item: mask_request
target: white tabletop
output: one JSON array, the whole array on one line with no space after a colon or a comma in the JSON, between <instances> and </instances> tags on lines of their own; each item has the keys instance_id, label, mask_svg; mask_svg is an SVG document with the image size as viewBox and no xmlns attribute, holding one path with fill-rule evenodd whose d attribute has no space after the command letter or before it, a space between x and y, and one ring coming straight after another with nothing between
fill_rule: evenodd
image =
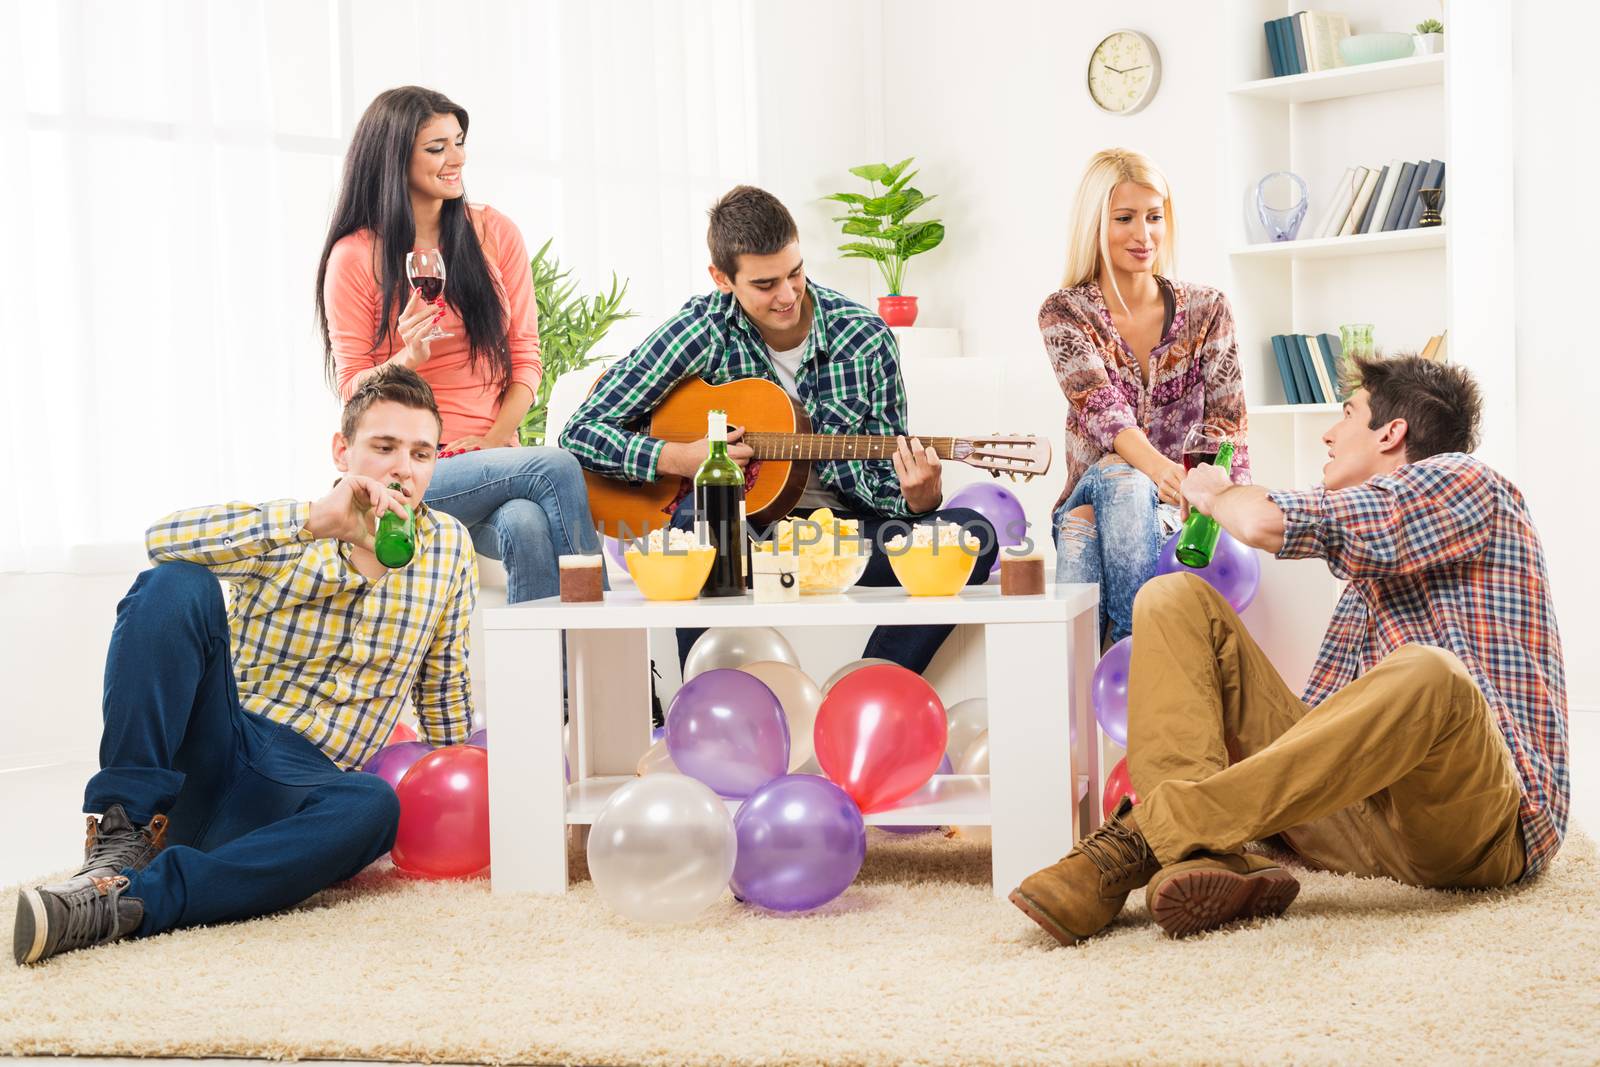
<instances>
[{"instance_id":1,"label":"white tabletop","mask_svg":"<svg viewBox=\"0 0 1600 1067\"><path fill-rule=\"evenodd\" d=\"M535 629L592 630L680 627L962 624L1067 622L1098 603L1098 586L1087 584L1049 584L1042 595L1001 597L998 585L969 586L953 597L911 597L898 587L858 588L837 596L803 596L797 602L757 604L749 592L741 597L707 598L684 601L648 601L635 589L606 592L604 602L567 604L554 597L482 610L485 630L524 630Z\"/></svg>"}]
</instances>

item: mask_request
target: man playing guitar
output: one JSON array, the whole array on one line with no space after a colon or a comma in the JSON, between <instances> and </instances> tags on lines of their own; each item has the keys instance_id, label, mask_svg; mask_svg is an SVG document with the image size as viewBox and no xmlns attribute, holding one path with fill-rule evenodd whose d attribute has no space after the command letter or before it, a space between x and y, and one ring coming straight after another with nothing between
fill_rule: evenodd
<instances>
[{"instance_id":1,"label":"man playing guitar","mask_svg":"<svg viewBox=\"0 0 1600 1067\"><path fill-rule=\"evenodd\" d=\"M771 193L738 185L709 210L710 275L718 291L691 299L631 354L610 369L568 423L559 440L589 471L639 484L670 475L691 478L708 453L706 440L669 442L635 430L680 382L694 375L713 385L760 377L778 384L805 410L816 434L896 436L896 447L889 460L869 458L814 461L797 510L828 507L840 518L858 518L863 536L880 543L879 532L888 522L887 538L904 531L903 522L956 523L976 535L984 545L969 582L985 582L998 552L995 531L975 510L937 510L943 498L939 456L916 438L906 438L907 404L894 335L874 312L805 278L796 224L786 208ZM886 659L921 673L953 626L878 627L862 655ZM878 587L898 584L886 555L875 551L859 584ZM729 455L743 467L753 450L738 442L743 429L730 431ZM692 525L692 498L685 498L671 523L686 529ZM680 658L684 658L701 630L679 630Z\"/></svg>"}]
</instances>

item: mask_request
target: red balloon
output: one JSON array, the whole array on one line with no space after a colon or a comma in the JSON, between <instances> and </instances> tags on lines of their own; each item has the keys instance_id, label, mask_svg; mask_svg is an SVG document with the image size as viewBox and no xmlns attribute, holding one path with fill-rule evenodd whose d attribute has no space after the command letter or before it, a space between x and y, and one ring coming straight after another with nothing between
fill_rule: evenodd
<instances>
[{"instance_id":1,"label":"red balloon","mask_svg":"<svg viewBox=\"0 0 1600 1067\"><path fill-rule=\"evenodd\" d=\"M1125 756L1114 767L1107 778L1102 799L1104 816L1109 818L1125 794L1135 804L1139 804L1139 798L1132 786Z\"/></svg>"},{"instance_id":2,"label":"red balloon","mask_svg":"<svg viewBox=\"0 0 1600 1067\"><path fill-rule=\"evenodd\" d=\"M418 737L414 730L403 721L398 721L387 743L391 745L411 741L417 741Z\"/></svg>"},{"instance_id":3,"label":"red balloon","mask_svg":"<svg viewBox=\"0 0 1600 1067\"><path fill-rule=\"evenodd\" d=\"M947 746L948 723L946 712L935 690L917 674L897 665L881 664L857 669L838 681L825 697L817 713L814 728L814 754L825 776L843 788L864 814L884 810L919 789L937 769Z\"/></svg>"},{"instance_id":4,"label":"red balloon","mask_svg":"<svg viewBox=\"0 0 1600 1067\"><path fill-rule=\"evenodd\" d=\"M398 833L390 855L395 865L406 872L437 878L461 877L481 871L490 864L488 757L485 749L462 745L436 750L417 761L395 787L401 806Z\"/></svg>"}]
</instances>

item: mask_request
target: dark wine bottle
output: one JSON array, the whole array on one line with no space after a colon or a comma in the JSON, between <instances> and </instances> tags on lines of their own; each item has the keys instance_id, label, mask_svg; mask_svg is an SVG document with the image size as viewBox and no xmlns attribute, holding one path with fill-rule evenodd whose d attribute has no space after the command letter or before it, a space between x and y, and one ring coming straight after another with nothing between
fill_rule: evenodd
<instances>
[{"instance_id":1,"label":"dark wine bottle","mask_svg":"<svg viewBox=\"0 0 1600 1067\"><path fill-rule=\"evenodd\" d=\"M743 471L728 457L726 413L715 410L708 412L709 455L694 477L694 499L696 532L699 543L716 549L716 556L701 595L711 597L738 596L746 592L746 533Z\"/></svg>"},{"instance_id":2,"label":"dark wine bottle","mask_svg":"<svg viewBox=\"0 0 1600 1067\"><path fill-rule=\"evenodd\" d=\"M1175 551L1178 561L1188 568L1199 569L1210 565L1221 530L1216 520L1195 510L1191 510L1180 532ZM1232 443L1224 441L1220 446L1214 464L1226 473L1231 473Z\"/></svg>"},{"instance_id":3,"label":"dark wine bottle","mask_svg":"<svg viewBox=\"0 0 1600 1067\"><path fill-rule=\"evenodd\" d=\"M386 511L380 518L374 540L374 554L381 564L391 569L400 568L410 563L415 553L415 514L409 506L403 505L406 513L404 518L391 511ZM398 492L402 487L397 483L391 483L388 488Z\"/></svg>"}]
</instances>

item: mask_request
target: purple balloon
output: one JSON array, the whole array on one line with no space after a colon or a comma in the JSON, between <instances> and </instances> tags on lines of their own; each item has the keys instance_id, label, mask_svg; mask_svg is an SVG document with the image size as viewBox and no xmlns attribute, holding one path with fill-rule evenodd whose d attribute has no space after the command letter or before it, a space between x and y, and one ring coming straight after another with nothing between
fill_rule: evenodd
<instances>
[{"instance_id":1,"label":"purple balloon","mask_svg":"<svg viewBox=\"0 0 1600 1067\"><path fill-rule=\"evenodd\" d=\"M430 745L420 741L408 741L385 746L376 753L362 769L366 772L378 775L393 787L397 787L400 781L413 764L434 750Z\"/></svg>"},{"instance_id":2,"label":"purple balloon","mask_svg":"<svg viewBox=\"0 0 1600 1067\"><path fill-rule=\"evenodd\" d=\"M1260 575L1260 563L1257 551L1233 538L1225 531L1221 531L1211 563L1203 568L1189 568L1177 560L1175 549L1181 530L1166 541L1158 558L1156 573L1160 575L1183 572L1197 575L1217 589L1237 613L1241 613L1249 606L1258 590Z\"/></svg>"},{"instance_id":3,"label":"purple balloon","mask_svg":"<svg viewBox=\"0 0 1600 1067\"><path fill-rule=\"evenodd\" d=\"M652 727L651 734L652 744L657 741L661 740L665 736L666 728L664 723L660 726Z\"/></svg>"},{"instance_id":4,"label":"purple balloon","mask_svg":"<svg viewBox=\"0 0 1600 1067\"><path fill-rule=\"evenodd\" d=\"M486 750L488 746L487 728L482 728L471 733L467 741L468 745L482 748Z\"/></svg>"},{"instance_id":5,"label":"purple balloon","mask_svg":"<svg viewBox=\"0 0 1600 1067\"><path fill-rule=\"evenodd\" d=\"M780 702L771 689L752 675L734 669L713 669L696 676L680 688L667 713L666 736L668 752L679 771L701 781L723 797L748 797L762 785L787 772L790 750L789 726Z\"/></svg>"},{"instance_id":6,"label":"purple balloon","mask_svg":"<svg viewBox=\"0 0 1600 1067\"><path fill-rule=\"evenodd\" d=\"M1025 510L1020 502L1008 488L993 482L978 482L964 487L951 496L942 507L949 508L968 508L978 512L992 524L996 532L998 547L1020 545L1026 535L1027 526ZM991 574L999 570L1000 556L998 553L991 569Z\"/></svg>"},{"instance_id":7,"label":"purple balloon","mask_svg":"<svg viewBox=\"0 0 1600 1067\"><path fill-rule=\"evenodd\" d=\"M1117 744L1125 748L1127 744L1128 689L1131 659L1132 636L1117 642L1105 652L1095 669L1092 680L1092 697L1096 718L1105 734Z\"/></svg>"},{"instance_id":8,"label":"purple balloon","mask_svg":"<svg viewBox=\"0 0 1600 1067\"><path fill-rule=\"evenodd\" d=\"M623 573L627 573L625 554L626 547L620 539L604 534L603 539L605 552Z\"/></svg>"},{"instance_id":9,"label":"purple balloon","mask_svg":"<svg viewBox=\"0 0 1600 1067\"><path fill-rule=\"evenodd\" d=\"M774 778L756 789L736 812L737 859L729 887L738 898L776 911L801 911L817 907L839 896L854 880L866 855L865 825L857 806L839 786L818 775L792 774Z\"/></svg>"},{"instance_id":10,"label":"purple balloon","mask_svg":"<svg viewBox=\"0 0 1600 1067\"><path fill-rule=\"evenodd\" d=\"M878 828L889 832L903 834L913 834L929 832L940 829L938 825L924 826L893 826L883 825ZM953 767L947 752L942 758L935 774L944 775L953 773Z\"/></svg>"}]
</instances>

